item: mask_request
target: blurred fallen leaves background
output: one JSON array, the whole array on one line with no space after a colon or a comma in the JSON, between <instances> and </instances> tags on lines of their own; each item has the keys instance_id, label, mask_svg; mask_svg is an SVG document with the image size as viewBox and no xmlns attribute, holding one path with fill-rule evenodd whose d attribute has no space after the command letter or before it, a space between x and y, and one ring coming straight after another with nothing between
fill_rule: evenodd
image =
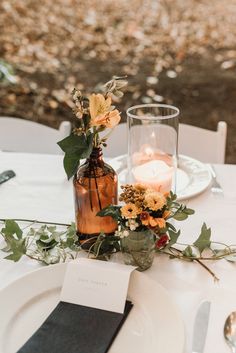
<instances>
[{"instance_id":1,"label":"blurred fallen leaves background","mask_svg":"<svg viewBox=\"0 0 236 353\"><path fill-rule=\"evenodd\" d=\"M61 120L72 118L70 93L75 86L81 90L91 91L97 85L107 81L113 75L128 75L130 83L126 94L119 107L123 112L129 106L139 102L146 103L161 102L174 104L181 108L181 121L216 130L218 120L226 120L229 126L227 153L227 162L236 164L236 85L236 1L204 0L82 0L1 0L0 8L0 115L16 116L37 121L57 128Z\"/></svg>"}]
</instances>

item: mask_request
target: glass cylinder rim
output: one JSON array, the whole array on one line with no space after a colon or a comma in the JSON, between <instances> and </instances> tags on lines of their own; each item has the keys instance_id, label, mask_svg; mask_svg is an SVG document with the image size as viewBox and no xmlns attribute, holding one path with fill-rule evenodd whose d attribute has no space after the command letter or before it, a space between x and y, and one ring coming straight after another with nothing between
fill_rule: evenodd
<instances>
[{"instance_id":1,"label":"glass cylinder rim","mask_svg":"<svg viewBox=\"0 0 236 353\"><path fill-rule=\"evenodd\" d=\"M178 108L172 105L164 104L153 103L150 103L146 104L141 104L133 106L132 106L126 110L126 112L129 118L141 119L150 120L156 120L154 119L164 120L168 119L173 118L179 115L180 111ZM133 110L143 108L156 108L154 107L172 109L176 112L169 114L165 116L139 116L130 112Z\"/></svg>"}]
</instances>

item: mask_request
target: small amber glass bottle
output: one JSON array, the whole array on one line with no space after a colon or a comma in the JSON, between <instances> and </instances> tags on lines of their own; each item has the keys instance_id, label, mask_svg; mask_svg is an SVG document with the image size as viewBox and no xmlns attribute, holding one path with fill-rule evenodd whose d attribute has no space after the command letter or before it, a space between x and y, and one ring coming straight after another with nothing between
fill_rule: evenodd
<instances>
[{"instance_id":1,"label":"small amber glass bottle","mask_svg":"<svg viewBox=\"0 0 236 353\"><path fill-rule=\"evenodd\" d=\"M102 230L107 235L114 233L117 227L116 222L110 217L100 217L96 215L102 208L112 204L117 204L118 182L117 175L111 166L104 162L101 148L96 148L94 147L90 156L84 164L79 167L73 181L74 187L75 205L76 227L80 242L82 244L87 240L88 245L90 243L89 239L96 239Z\"/></svg>"}]
</instances>

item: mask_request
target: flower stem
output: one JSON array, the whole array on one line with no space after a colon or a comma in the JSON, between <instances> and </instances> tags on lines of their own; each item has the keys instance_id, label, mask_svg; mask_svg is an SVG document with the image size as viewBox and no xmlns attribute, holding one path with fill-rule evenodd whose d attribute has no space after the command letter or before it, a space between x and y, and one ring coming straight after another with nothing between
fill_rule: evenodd
<instances>
[{"instance_id":1,"label":"flower stem","mask_svg":"<svg viewBox=\"0 0 236 353\"><path fill-rule=\"evenodd\" d=\"M42 221L26 219L14 219L14 221L19 222L25 222L41 224L48 224L61 226L65 226L69 227L70 225L71 224L60 223L54 222ZM13 220L9 218L5 218L7 219L0 219L1 222L5 222L9 220Z\"/></svg>"},{"instance_id":2,"label":"flower stem","mask_svg":"<svg viewBox=\"0 0 236 353\"><path fill-rule=\"evenodd\" d=\"M218 282L219 280L219 279L212 270L201 261L202 260L197 259L195 260L193 261L195 261L199 264L211 274L215 282Z\"/></svg>"},{"instance_id":3,"label":"flower stem","mask_svg":"<svg viewBox=\"0 0 236 353\"><path fill-rule=\"evenodd\" d=\"M101 202L98 188L97 179L95 171L95 168L93 164L93 166L94 176L96 188L97 195L99 203L99 207L101 211L102 209Z\"/></svg>"},{"instance_id":4,"label":"flower stem","mask_svg":"<svg viewBox=\"0 0 236 353\"><path fill-rule=\"evenodd\" d=\"M211 269L203 263L200 259L192 258L193 261L195 261L211 274L212 278L213 276L214 281L219 281L219 279ZM176 248L172 247L169 249L172 249L176 251L176 252L181 254L182 255L182 251ZM180 259L184 259L183 258L182 256L176 256L177 257ZM173 253L173 256L175 256L175 255Z\"/></svg>"}]
</instances>

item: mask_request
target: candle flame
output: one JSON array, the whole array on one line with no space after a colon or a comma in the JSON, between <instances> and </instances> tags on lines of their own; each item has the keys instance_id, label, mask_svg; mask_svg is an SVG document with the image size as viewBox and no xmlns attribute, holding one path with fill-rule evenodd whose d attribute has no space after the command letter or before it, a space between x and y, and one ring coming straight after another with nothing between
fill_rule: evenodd
<instances>
[{"instance_id":1,"label":"candle flame","mask_svg":"<svg viewBox=\"0 0 236 353\"><path fill-rule=\"evenodd\" d=\"M144 149L145 154L149 157L151 157L155 154L154 153L153 149L149 146L145 147L145 151Z\"/></svg>"}]
</instances>

